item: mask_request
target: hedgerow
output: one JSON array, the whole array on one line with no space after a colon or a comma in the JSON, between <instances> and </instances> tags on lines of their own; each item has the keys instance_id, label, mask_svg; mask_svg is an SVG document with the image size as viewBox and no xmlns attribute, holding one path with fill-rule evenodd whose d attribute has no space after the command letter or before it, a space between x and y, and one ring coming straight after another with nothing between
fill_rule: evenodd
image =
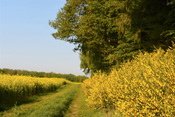
<instances>
[{"instance_id":1,"label":"hedgerow","mask_svg":"<svg viewBox=\"0 0 175 117\"><path fill-rule=\"evenodd\" d=\"M83 85L84 87L86 96L90 106L96 108L101 108L116 109L116 114L119 112L126 116L175 116L175 49L171 48L166 51L159 49L155 50L155 52L151 53L141 53L135 57L133 61L129 61L121 66L120 70L114 70L108 75L104 73L99 72L95 74L92 78L85 80Z\"/></svg>"}]
</instances>

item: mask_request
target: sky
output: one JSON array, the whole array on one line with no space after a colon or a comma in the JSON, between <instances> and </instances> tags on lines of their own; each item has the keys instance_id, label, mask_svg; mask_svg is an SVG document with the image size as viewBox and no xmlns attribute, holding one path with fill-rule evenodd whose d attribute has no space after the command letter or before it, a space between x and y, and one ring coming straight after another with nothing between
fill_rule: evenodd
<instances>
[{"instance_id":1,"label":"sky","mask_svg":"<svg viewBox=\"0 0 175 117\"><path fill-rule=\"evenodd\" d=\"M74 45L64 41L54 39L51 34L57 31L53 29L53 28L49 26L49 20L54 20L59 10L63 7L67 0L0 0L0 68L20 69L22 70L50 72L66 74L85 75L80 68L80 58L78 53L73 52Z\"/></svg>"}]
</instances>

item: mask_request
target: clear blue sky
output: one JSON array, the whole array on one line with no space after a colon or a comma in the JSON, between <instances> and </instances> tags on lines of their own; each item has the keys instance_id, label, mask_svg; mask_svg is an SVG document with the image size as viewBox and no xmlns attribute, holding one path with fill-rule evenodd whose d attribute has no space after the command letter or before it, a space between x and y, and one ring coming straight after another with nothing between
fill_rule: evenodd
<instances>
[{"instance_id":1,"label":"clear blue sky","mask_svg":"<svg viewBox=\"0 0 175 117\"><path fill-rule=\"evenodd\" d=\"M48 24L49 20L54 20L60 8L64 6L66 0L0 0L0 68L22 69L27 70L34 71L38 71L51 72L67 74L71 73L77 75L85 75L80 68L80 61L78 53L73 52L74 45L67 43L63 41L57 40L54 39L51 34L57 30L52 29Z\"/></svg>"}]
</instances>

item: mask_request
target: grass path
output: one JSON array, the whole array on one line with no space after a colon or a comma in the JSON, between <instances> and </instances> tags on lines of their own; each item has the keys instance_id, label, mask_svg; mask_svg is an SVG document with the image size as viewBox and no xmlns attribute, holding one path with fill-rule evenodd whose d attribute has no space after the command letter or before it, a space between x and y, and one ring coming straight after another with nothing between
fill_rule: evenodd
<instances>
[{"instance_id":1,"label":"grass path","mask_svg":"<svg viewBox=\"0 0 175 117\"><path fill-rule=\"evenodd\" d=\"M66 115L65 113L65 117L78 117L78 111L80 108L80 102L82 99L82 95L81 95L83 92L82 87L80 87L79 90L78 90L74 100L72 102L68 109Z\"/></svg>"},{"instance_id":2,"label":"grass path","mask_svg":"<svg viewBox=\"0 0 175 117\"><path fill-rule=\"evenodd\" d=\"M0 117L115 117L113 112L107 112L101 109L95 110L89 107L88 106L87 102L85 100L84 92L82 87L81 84L74 84L63 85L62 87L55 92L51 93L43 94L38 96L34 96L30 98L30 102L24 103L20 105L15 106L9 110L2 112L0 112Z\"/></svg>"},{"instance_id":3,"label":"grass path","mask_svg":"<svg viewBox=\"0 0 175 117\"><path fill-rule=\"evenodd\" d=\"M64 86L60 89L53 93L49 93L46 95L34 96L30 99L34 101L32 101L29 103L24 104L17 106L16 106L9 110L4 112L0 112L0 116L7 117L43 117L49 117L56 116L60 117L64 116L64 114L67 110L77 91L79 89L80 85L76 84L70 84Z\"/></svg>"}]
</instances>

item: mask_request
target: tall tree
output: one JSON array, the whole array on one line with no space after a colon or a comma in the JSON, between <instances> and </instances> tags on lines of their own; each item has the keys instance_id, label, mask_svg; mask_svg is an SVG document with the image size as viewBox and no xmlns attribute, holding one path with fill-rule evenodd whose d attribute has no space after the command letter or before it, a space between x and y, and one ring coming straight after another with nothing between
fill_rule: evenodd
<instances>
[{"instance_id":1,"label":"tall tree","mask_svg":"<svg viewBox=\"0 0 175 117\"><path fill-rule=\"evenodd\" d=\"M175 28L175 17L174 13L175 7L173 2L171 3L170 1L172 0L150 0L152 1L144 0L135 0L137 1L132 1L132 6L131 6L129 14L132 22L131 29L132 27L132 32L138 35L138 40L140 40L142 47L146 51L151 51L155 48L153 47L161 47L165 49L169 46L171 42L169 40L168 43L166 39L163 35L161 36L162 33L167 30L174 30Z\"/></svg>"},{"instance_id":2,"label":"tall tree","mask_svg":"<svg viewBox=\"0 0 175 117\"><path fill-rule=\"evenodd\" d=\"M172 43L170 43L174 38L174 23L175 19L173 14L175 10L174 9L174 1L160 0L137 0L133 1L129 0L67 0L67 2L58 14L56 20L48 22L50 25L58 31L52 35L57 39L64 40L76 45L74 51L80 51L81 63L81 68L83 68L85 73L91 72L91 73L95 72L99 70L106 72L110 71L111 68L117 68L124 60L132 59L134 55L138 54L140 50L149 52L153 51L154 47L163 47L165 50Z\"/></svg>"},{"instance_id":3,"label":"tall tree","mask_svg":"<svg viewBox=\"0 0 175 117\"><path fill-rule=\"evenodd\" d=\"M109 69L110 65L108 61L107 62L107 57L110 53L109 47L110 48L115 48L118 44L118 34L117 30L118 26L116 24L117 20L116 19L120 2L114 0L110 1L102 0L77 0L79 1L72 0L68 0L66 4L58 14L56 21L50 22L51 26L58 30L57 32L53 34L54 37L63 40L76 44L77 44L77 46L74 50L79 50L81 53L81 68L84 68L84 71L87 72L91 71L94 72L98 70L106 71Z\"/></svg>"}]
</instances>

